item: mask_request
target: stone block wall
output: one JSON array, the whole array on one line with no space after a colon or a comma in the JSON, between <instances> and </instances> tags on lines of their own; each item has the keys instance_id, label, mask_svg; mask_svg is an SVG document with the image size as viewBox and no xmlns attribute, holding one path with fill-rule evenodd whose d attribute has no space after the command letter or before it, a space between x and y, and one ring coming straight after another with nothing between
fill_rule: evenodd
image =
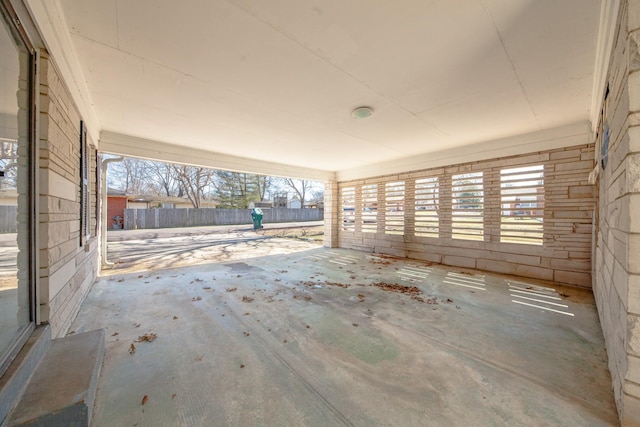
<instances>
[{"instance_id":1,"label":"stone block wall","mask_svg":"<svg viewBox=\"0 0 640 427\"><path fill-rule=\"evenodd\" d=\"M39 88L39 139L38 143L39 161L39 229L38 304L41 322L50 324L53 338L58 337L65 334L86 294L96 277L99 268L97 227L96 149L91 147L90 157L91 171L90 175L91 237L85 245L81 245L80 232L81 201L80 168L80 115L60 74L46 52L42 51L39 56L40 83Z\"/></svg>"},{"instance_id":2,"label":"stone block wall","mask_svg":"<svg viewBox=\"0 0 640 427\"><path fill-rule=\"evenodd\" d=\"M608 128L609 140L605 168L600 167L598 180L599 198L594 265L594 290L608 354L616 402L622 425L640 425L640 48L640 0L621 1L617 30L609 66L607 81L608 89L601 106L601 119L596 140L598 159L601 164L604 137Z\"/></svg>"},{"instance_id":3,"label":"stone block wall","mask_svg":"<svg viewBox=\"0 0 640 427\"><path fill-rule=\"evenodd\" d=\"M434 169L339 183L337 197L341 203L341 191L355 189L355 197L353 223L344 224L339 217L345 206L336 207L337 212L330 217L338 227L337 246L429 261L442 264L547 280L591 288L591 257L592 223L596 200L595 186L588 184L588 176L594 165L594 145L589 144L517 156L455 165ZM508 243L501 240L501 219L506 208L501 198L501 170L533 166L541 168L544 174L544 191L543 238L536 244ZM455 175L482 172L483 178L484 201L482 222L483 234L478 240L466 240L454 235L452 228L452 177ZM416 235L416 179L438 178L438 233L435 238ZM390 235L385 228L385 186L393 181L404 185L404 199L402 203L404 222L403 231ZM372 232L363 231L363 219L362 186L377 184L377 208L376 229Z\"/></svg>"}]
</instances>

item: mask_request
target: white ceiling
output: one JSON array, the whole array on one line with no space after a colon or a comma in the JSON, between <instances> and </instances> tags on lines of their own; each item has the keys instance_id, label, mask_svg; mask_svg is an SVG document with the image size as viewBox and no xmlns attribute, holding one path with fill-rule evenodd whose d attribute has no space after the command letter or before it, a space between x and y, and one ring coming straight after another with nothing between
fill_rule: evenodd
<instances>
[{"instance_id":1,"label":"white ceiling","mask_svg":"<svg viewBox=\"0 0 640 427\"><path fill-rule=\"evenodd\" d=\"M327 171L342 171L469 145L589 121L601 0L268 0L60 0L100 129L105 131L224 154ZM364 104L375 109L373 117L359 121L352 119L351 110Z\"/></svg>"}]
</instances>

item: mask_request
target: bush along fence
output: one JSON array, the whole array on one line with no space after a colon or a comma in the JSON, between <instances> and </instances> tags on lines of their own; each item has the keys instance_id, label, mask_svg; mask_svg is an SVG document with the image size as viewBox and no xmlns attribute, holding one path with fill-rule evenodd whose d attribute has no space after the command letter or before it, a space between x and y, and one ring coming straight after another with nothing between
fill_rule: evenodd
<instances>
[{"instance_id":1,"label":"bush along fence","mask_svg":"<svg viewBox=\"0 0 640 427\"><path fill-rule=\"evenodd\" d=\"M251 209L182 208L176 209L156 208L152 209L124 209L124 229L143 229L166 228L218 225L231 225L252 224ZM263 209L263 223L302 222L324 220L324 209L298 209L278 208L276 209Z\"/></svg>"}]
</instances>

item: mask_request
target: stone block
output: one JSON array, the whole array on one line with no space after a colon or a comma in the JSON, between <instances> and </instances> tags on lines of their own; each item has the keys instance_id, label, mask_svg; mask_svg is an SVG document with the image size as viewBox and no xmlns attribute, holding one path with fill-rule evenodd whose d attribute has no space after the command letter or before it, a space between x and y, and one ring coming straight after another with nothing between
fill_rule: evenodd
<instances>
[{"instance_id":1,"label":"stone block","mask_svg":"<svg viewBox=\"0 0 640 427\"><path fill-rule=\"evenodd\" d=\"M634 112L640 111L640 70L635 72L631 73L628 77L629 103L629 111Z\"/></svg>"},{"instance_id":2,"label":"stone block","mask_svg":"<svg viewBox=\"0 0 640 427\"><path fill-rule=\"evenodd\" d=\"M569 186L569 198L588 198L596 196L596 187L591 185L585 185L581 186Z\"/></svg>"},{"instance_id":3,"label":"stone block","mask_svg":"<svg viewBox=\"0 0 640 427\"><path fill-rule=\"evenodd\" d=\"M625 427L640 426L640 401L637 397L631 396L625 393L622 397L622 402L620 406L622 407L621 418L621 426Z\"/></svg>"},{"instance_id":4,"label":"stone block","mask_svg":"<svg viewBox=\"0 0 640 427\"><path fill-rule=\"evenodd\" d=\"M628 349L629 353L636 356L640 356L640 318L635 315L627 315L627 337Z\"/></svg>"},{"instance_id":5,"label":"stone block","mask_svg":"<svg viewBox=\"0 0 640 427\"><path fill-rule=\"evenodd\" d=\"M640 254L640 234L630 234L628 237L628 255L629 253L628 262L628 272L634 274L640 274L640 256L637 255Z\"/></svg>"},{"instance_id":6,"label":"stone block","mask_svg":"<svg viewBox=\"0 0 640 427\"><path fill-rule=\"evenodd\" d=\"M627 190L629 192L636 193L640 192L640 154L632 154L626 157L626 168ZM637 83L640 84L640 81Z\"/></svg>"},{"instance_id":7,"label":"stone block","mask_svg":"<svg viewBox=\"0 0 640 427\"><path fill-rule=\"evenodd\" d=\"M476 259L467 257L459 256L446 255L442 257L442 264L447 265L459 267L472 268L476 268Z\"/></svg>"},{"instance_id":8,"label":"stone block","mask_svg":"<svg viewBox=\"0 0 640 427\"><path fill-rule=\"evenodd\" d=\"M558 270L553 270L553 277L548 280L553 280L557 282L562 283L574 285L584 287L591 288L592 285L591 280L591 272L581 272Z\"/></svg>"},{"instance_id":9,"label":"stone block","mask_svg":"<svg viewBox=\"0 0 640 427\"><path fill-rule=\"evenodd\" d=\"M628 275L628 311L633 314L640 315L640 275Z\"/></svg>"}]
</instances>

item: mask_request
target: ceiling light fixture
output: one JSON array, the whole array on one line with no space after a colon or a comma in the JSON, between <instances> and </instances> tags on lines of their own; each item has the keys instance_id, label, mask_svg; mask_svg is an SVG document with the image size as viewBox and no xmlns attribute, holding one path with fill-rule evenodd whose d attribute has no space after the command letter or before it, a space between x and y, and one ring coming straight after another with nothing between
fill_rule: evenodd
<instances>
[{"instance_id":1,"label":"ceiling light fixture","mask_svg":"<svg viewBox=\"0 0 640 427\"><path fill-rule=\"evenodd\" d=\"M370 117L373 113L374 110L370 107L364 106L363 106L355 108L352 112L352 117L358 120L366 119Z\"/></svg>"}]
</instances>

